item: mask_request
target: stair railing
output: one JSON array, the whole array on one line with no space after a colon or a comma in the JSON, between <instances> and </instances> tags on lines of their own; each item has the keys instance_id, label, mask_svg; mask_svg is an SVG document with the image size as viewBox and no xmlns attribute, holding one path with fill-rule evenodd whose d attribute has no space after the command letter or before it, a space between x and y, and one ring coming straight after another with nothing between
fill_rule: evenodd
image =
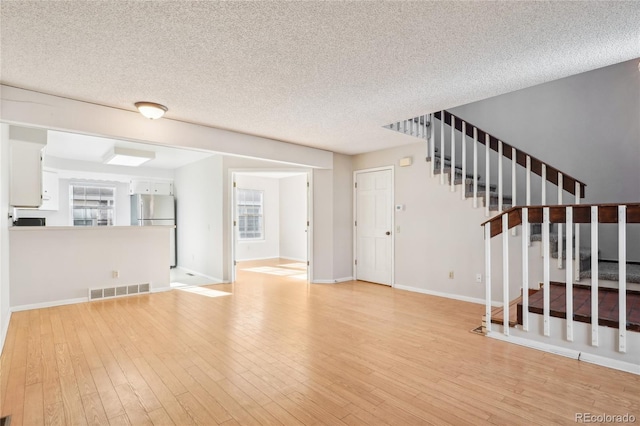
<instances>
[{"instance_id":1,"label":"stair railing","mask_svg":"<svg viewBox=\"0 0 640 426\"><path fill-rule=\"evenodd\" d=\"M554 202L547 200L547 181L557 186L557 199L556 204L560 205L564 203L563 194L564 190L574 196L574 204L580 204L580 199L585 197L586 184L531 155L502 141L489 133L447 111L443 110L390 124L384 127L426 140L427 144L427 158L430 162L431 177L435 176L435 158L439 158L440 184L445 185L445 125L450 125L450 179L451 191L455 192L456 148L456 130L459 131L461 150L461 179L462 183L461 198L466 200L467 154L467 139L472 137L473 145L472 173L473 179L473 207L478 208L479 177L478 164L478 145L485 145L485 188L484 192L485 216L490 217L491 197L491 170L490 151L498 152L498 171L497 184L498 212L504 211L504 199L503 158L511 159L511 206L515 206L520 198L517 193L517 165L525 169L525 184L524 205L531 206L531 179L532 173L541 177L541 204L546 205ZM435 129L434 119L440 120L440 132L439 149L436 153ZM563 224L558 224L560 251L563 251ZM577 226L574 233L576 244L580 245L580 230ZM580 266L578 261L575 265L574 275L578 281L580 274ZM560 255L557 260L559 268L563 268L563 260Z\"/></svg>"},{"instance_id":2,"label":"stair railing","mask_svg":"<svg viewBox=\"0 0 640 426\"><path fill-rule=\"evenodd\" d=\"M542 224L543 261L543 334L550 337L550 224L566 224L566 340L570 342L574 341L573 324L574 319L573 298L573 253L576 263L580 262L580 248L574 241L573 224L591 224L591 346L598 347L598 332L599 317L598 304L599 300L598 293L599 282L598 273L598 223L618 224L618 260L619 264L618 293L619 316L618 351L622 353L626 352L626 337L627 311L626 304L627 282L627 237L627 225L632 224L640 224L640 202L626 204L605 204L537 206L514 207L499 214L483 223L485 246L485 312L486 330L491 333L492 284L491 261L491 238L502 235L503 334L509 336L509 308L510 298L509 266L514 253L509 248L508 230L517 227L521 227L522 243L522 329L529 332L529 282L530 274L528 260L530 224ZM558 251L558 257L562 257L562 251Z\"/></svg>"}]
</instances>

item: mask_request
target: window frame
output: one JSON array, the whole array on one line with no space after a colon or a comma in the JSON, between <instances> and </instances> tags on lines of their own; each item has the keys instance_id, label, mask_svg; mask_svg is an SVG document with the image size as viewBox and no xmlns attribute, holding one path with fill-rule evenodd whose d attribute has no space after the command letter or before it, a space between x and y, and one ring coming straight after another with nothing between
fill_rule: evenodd
<instances>
[{"instance_id":1,"label":"window frame","mask_svg":"<svg viewBox=\"0 0 640 426\"><path fill-rule=\"evenodd\" d=\"M241 242L265 241L265 233L264 193L265 191L260 189L244 188L237 188L235 208L236 209L237 231L237 240ZM240 218L257 217L259 227L258 231L254 230L247 230L247 221ZM259 213L251 215L247 214L241 214L241 206L247 208L259 206ZM256 233L259 231L260 235L256 237L249 237L243 236L243 233ZM245 194L250 191L253 195L250 202L241 194ZM255 194L259 194L259 201L255 200ZM245 223L245 228L243 231L241 223Z\"/></svg>"},{"instance_id":2,"label":"window frame","mask_svg":"<svg viewBox=\"0 0 640 426\"><path fill-rule=\"evenodd\" d=\"M117 184L86 182L69 182L69 208L70 226L77 227L103 227L116 226L117 212ZM86 193L88 188L98 189L99 193L101 189L107 189L112 191L112 197L105 196L104 201L101 194L98 195L98 202L107 201L107 206L102 206L99 204L96 206L76 206L75 200L81 200L74 195L74 188L84 187L84 202L91 201L87 199ZM111 219L108 213L106 219L94 218L86 218L86 210L98 210L111 211ZM85 219L76 219L75 214L75 209L84 207ZM76 224L76 220L92 221L92 224ZM102 220L106 220L106 223L98 223Z\"/></svg>"}]
</instances>

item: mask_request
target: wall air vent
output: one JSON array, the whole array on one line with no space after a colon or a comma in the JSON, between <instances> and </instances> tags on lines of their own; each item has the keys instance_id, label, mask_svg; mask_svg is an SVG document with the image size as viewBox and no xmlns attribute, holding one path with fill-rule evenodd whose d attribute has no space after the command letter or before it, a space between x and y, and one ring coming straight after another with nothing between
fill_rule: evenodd
<instances>
[{"instance_id":1,"label":"wall air vent","mask_svg":"<svg viewBox=\"0 0 640 426\"><path fill-rule=\"evenodd\" d=\"M89 297L89 301L106 299L131 295L150 293L150 283L143 283L141 284L136 284L124 286L89 289L88 291Z\"/></svg>"}]
</instances>

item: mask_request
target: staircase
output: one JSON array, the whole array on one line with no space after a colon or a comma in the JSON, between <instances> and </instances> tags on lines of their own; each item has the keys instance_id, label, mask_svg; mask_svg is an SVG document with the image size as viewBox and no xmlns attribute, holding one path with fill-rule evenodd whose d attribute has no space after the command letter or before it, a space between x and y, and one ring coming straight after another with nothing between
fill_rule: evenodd
<instances>
[{"instance_id":1,"label":"staircase","mask_svg":"<svg viewBox=\"0 0 640 426\"><path fill-rule=\"evenodd\" d=\"M563 345L571 346L574 341L574 322L588 322L592 325L589 333L581 329L577 333L578 339L590 333L590 342L579 342L598 348L600 335L611 348L609 332L601 331L602 325L623 324L617 336L617 356L627 354L627 330L636 331L640 296L640 263L627 262L626 243L627 227L640 223L640 204L632 203L621 205L584 205L580 202L585 196L586 184L445 110L389 124L385 128L422 139L426 142L426 160L430 165L431 175L463 199L472 198L474 208L483 207L488 220L483 224L485 235L485 313L483 317L483 331L491 337L510 340L510 330L518 331L518 344L539 338L525 336L530 328L544 337L558 339L558 318L565 322ZM600 259L598 226L603 223L618 224L618 260L608 261ZM495 281L501 282L502 306L493 308L492 289L494 278L491 249L494 236L502 240L501 260L502 270ZM516 299L509 279L513 262L522 269L520 294ZM622 369L640 374L640 367L636 364L626 364ZM590 226L590 241L581 241L581 230ZM640 336L630 339L632 350L640 350ZM565 283L552 281L552 276L564 275ZM536 188L531 187L534 176L540 176ZM581 311L574 310L574 296L583 298L575 300ZM600 298L609 305L599 310ZM590 281L587 285L575 284L582 279ZM597 350L587 356L601 357ZM537 248L541 256L531 256ZM533 206L532 197L541 202ZM589 317L584 315L588 304ZM540 343L530 346L540 348Z\"/></svg>"}]
</instances>

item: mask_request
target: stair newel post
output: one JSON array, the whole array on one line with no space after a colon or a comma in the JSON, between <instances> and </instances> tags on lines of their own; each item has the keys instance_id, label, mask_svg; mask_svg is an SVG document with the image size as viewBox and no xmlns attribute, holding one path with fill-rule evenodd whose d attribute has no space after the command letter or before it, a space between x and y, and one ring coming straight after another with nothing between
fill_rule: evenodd
<instances>
[{"instance_id":1,"label":"stair newel post","mask_svg":"<svg viewBox=\"0 0 640 426\"><path fill-rule=\"evenodd\" d=\"M485 319L486 325L485 327L487 332L491 332L491 309L492 305L491 296L491 228L491 222L487 222L484 226L485 242Z\"/></svg>"},{"instance_id":2,"label":"stair newel post","mask_svg":"<svg viewBox=\"0 0 640 426\"><path fill-rule=\"evenodd\" d=\"M485 133L485 172L486 176L485 185L485 214L488 218L490 215L490 180L491 182L490 175L490 135L487 133Z\"/></svg>"},{"instance_id":3,"label":"stair newel post","mask_svg":"<svg viewBox=\"0 0 640 426\"><path fill-rule=\"evenodd\" d=\"M599 296L598 289L599 280L598 257L598 206L592 206L591 209L591 305L592 345L596 347L599 346L598 337L598 319L599 314L598 301Z\"/></svg>"},{"instance_id":4,"label":"stair newel post","mask_svg":"<svg viewBox=\"0 0 640 426\"><path fill-rule=\"evenodd\" d=\"M461 165L462 169L461 176L461 199L464 200L466 199L466 139L466 122L462 121L461 126L462 139L461 142L461 160L462 164Z\"/></svg>"},{"instance_id":5,"label":"stair newel post","mask_svg":"<svg viewBox=\"0 0 640 426\"><path fill-rule=\"evenodd\" d=\"M550 216L549 207L543 207L543 222L542 226L543 252L543 312L544 336L550 336Z\"/></svg>"},{"instance_id":6,"label":"stair newel post","mask_svg":"<svg viewBox=\"0 0 640 426\"><path fill-rule=\"evenodd\" d=\"M547 179L547 175L546 164L542 162L541 171L541 205L545 205L546 203L546 193Z\"/></svg>"},{"instance_id":7,"label":"stair newel post","mask_svg":"<svg viewBox=\"0 0 640 426\"><path fill-rule=\"evenodd\" d=\"M619 306L619 329L618 351L622 353L626 353L626 322L627 324L626 313L627 310L626 305L626 282L627 278L626 269L627 258L626 251L626 226L627 220L626 205L620 205L618 208L618 250L619 276L618 302Z\"/></svg>"},{"instance_id":8,"label":"stair newel post","mask_svg":"<svg viewBox=\"0 0 640 426\"><path fill-rule=\"evenodd\" d=\"M528 331L529 327L528 323L529 311L528 307L529 291L529 260L528 256L529 240L529 227L528 208L524 207L522 210L522 319L523 323L522 326L524 331Z\"/></svg>"},{"instance_id":9,"label":"stair newel post","mask_svg":"<svg viewBox=\"0 0 640 426\"><path fill-rule=\"evenodd\" d=\"M451 192L455 192L455 179L456 157L455 159L456 154L455 133L455 117L451 114L451 121L450 125L451 129L450 148L451 161L450 164L450 188Z\"/></svg>"},{"instance_id":10,"label":"stair newel post","mask_svg":"<svg viewBox=\"0 0 640 426\"><path fill-rule=\"evenodd\" d=\"M509 291L509 233L508 231L509 227L508 214L502 214L502 237L503 281L503 332L507 337L509 334L509 310L510 306Z\"/></svg>"},{"instance_id":11,"label":"stair newel post","mask_svg":"<svg viewBox=\"0 0 640 426\"><path fill-rule=\"evenodd\" d=\"M473 129L473 207L476 208L478 207L477 192L478 194L478 134L477 129L475 126Z\"/></svg>"},{"instance_id":12,"label":"stair newel post","mask_svg":"<svg viewBox=\"0 0 640 426\"><path fill-rule=\"evenodd\" d=\"M563 226L562 222L557 224L558 244L558 268L562 270L563 264ZM558 175L558 205L563 205L563 174L559 172Z\"/></svg>"},{"instance_id":13,"label":"stair newel post","mask_svg":"<svg viewBox=\"0 0 640 426\"><path fill-rule=\"evenodd\" d=\"M580 225L576 223L575 226L575 245L574 249L575 253L575 258L574 269L575 267L574 275L574 279L576 282L580 281L581 266L580 263ZM580 184L576 180L575 185L575 203L576 205L580 204Z\"/></svg>"},{"instance_id":14,"label":"stair newel post","mask_svg":"<svg viewBox=\"0 0 640 426\"><path fill-rule=\"evenodd\" d=\"M501 212L503 211L503 142L498 140L498 211Z\"/></svg>"},{"instance_id":15,"label":"stair newel post","mask_svg":"<svg viewBox=\"0 0 640 426\"><path fill-rule=\"evenodd\" d=\"M567 341L571 342L574 340L573 335L573 207L569 206L566 209L566 237L567 241L566 246L566 253L567 253L565 274L566 290L566 308L567 312L566 319L566 337ZM575 260L579 263L579 258Z\"/></svg>"},{"instance_id":16,"label":"stair newel post","mask_svg":"<svg viewBox=\"0 0 640 426\"><path fill-rule=\"evenodd\" d=\"M435 177L435 122L434 124L435 115L431 113L430 122L430 127L429 131L430 131L430 143L431 173L431 177Z\"/></svg>"},{"instance_id":17,"label":"stair newel post","mask_svg":"<svg viewBox=\"0 0 640 426\"><path fill-rule=\"evenodd\" d=\"M445 145L445 135L444 131L445 117L445 110L441 111L440 124L440 152L439 156L440 160L440 184L443 185L445 184L444 177Z\"/></svg>"}]
</instances>

